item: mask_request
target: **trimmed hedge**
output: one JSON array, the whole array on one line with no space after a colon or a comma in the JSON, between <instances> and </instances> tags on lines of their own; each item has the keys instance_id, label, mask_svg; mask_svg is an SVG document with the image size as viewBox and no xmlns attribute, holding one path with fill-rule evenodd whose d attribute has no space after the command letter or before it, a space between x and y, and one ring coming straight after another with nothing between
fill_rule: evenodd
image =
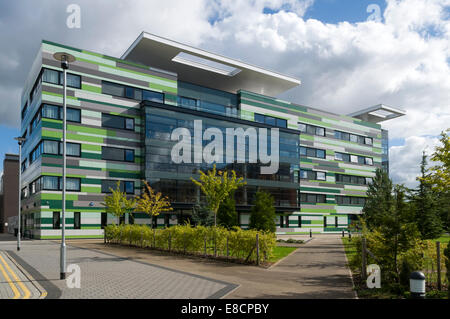
<instances>
[{"instance_id":1,"label":"trimmed hedge","mask_svg":"<svg viewBox=\"0 0 450 319\"><path fill-rule=\"evenodd\" d=\"M108 225L105 229L105 239L107 243L122 244L138 247L155 249L180 253L196 255L203 255L223 259L223 257L236 260L241 260L252 263L257 263L256 242L256 235L259 234L259 262L267 261L272 255L272 251L276 245L276 234L269 232L264 232L252 230L243 230L239 227L235 227L231 230L221 227L207 227L201 226L193 227L189 225L177 225L169 228L161 229L153 229L146 225Z\"/></svg>"}]
</instances>

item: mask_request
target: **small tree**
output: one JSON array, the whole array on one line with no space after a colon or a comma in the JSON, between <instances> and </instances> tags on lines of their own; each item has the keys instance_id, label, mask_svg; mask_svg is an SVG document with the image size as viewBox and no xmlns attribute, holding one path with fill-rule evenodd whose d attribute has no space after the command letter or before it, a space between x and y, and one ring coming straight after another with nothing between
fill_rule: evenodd
<instances>
[{"instance_id":1,"label":"small tree","mask_svg":"<svg viewBox=\"0 0 450 319\"><path fill-rule=\"evenodd\" d=\"M250 219L249 228L258 230L274 232L276 231L276 227L275 220L276 217L274 205L274 201L273 197L269 194L265 192L257 192L256 195L255 206L252 207L251 212Z\"/></svg>"},{"instance_id":2,"label":"small tree","mask_svg":"<svg viewBox=\"0 0 450 319\"><path fill-rule=\"evenodd\" d=\"M383 222L383 220L386 216L391 214L392 207L394 203L393 192L393 186L388 174L377 167L376 174L368 188L366 201L363 210L365 220L368 228L372 228L380 226Z\"/></svg>"},{"instance_id":3,"label":"small tree","mask_svg":"<svg viewBox=\"0 0 450 319\"><path fill-rule=\"evenodd\" d=\"M217 226L217 213L219 208L221 204L229 195L231 193L240 187L246 184L242 177L237 178L235 170L231 170L231 176L229 176L228 172L216 171L216 165L214 165L213 169L209 171L205 174L204 172L200 171L200 180L198 181L192 178L191 179L194 184L200 187L200 188L206 197L206 200L209 208L214 214L214 225Z\"/></svg>"},{"instance_id":4,"label":"small tree","mask_svg":"<svg viewBox=\"0 0 450 319\"><path fill-rule=\"evenodd\" d=\"M217 215L217 217L219 225L223 226L229 229L230 229L235 226L239 226L238 219L238 217L236 209L236 204L234 198L234 193L233 193L223 201L219 208Z\"/></svg>"},{"instance_id":5,"label":"small tree","mask_svg":"<svg viewBox=\"0 0 450 319\"><path fill-rule=\"evenodd\" d=\"M136 200L133 198L128 199L125 192L120 189L120 181L117 181L116 185L116 189L109 188L112 194L105 196L105 202L100 204L106 207L106 212L115 216L119 219L126 213L132 213L136 204Z\"/></svg>"},{"instance_id":6,"label":"small tree","mask_svg":"<svg viewBox=\"0 0 450 319\"><path fill-rule=\"evenodd\" d=\"M137 202L134 212L143 212L150 216L150 217L157 216L161 213L171 211L173 210L169 201L168 196L164 197L161 192L155 193L153 189L150 186L147 181L143 180L144 185L140 196L136 196Z\"/></svg>"},{"instance_id":7,"label":"small tree","mask_svg":"<svg viewBox=\"0 0 450 319\"><path fill-rule=\"evenodd\" d=\"M211 210L207 207L203 205L195 205L193 208L191 219L192 223L196 225L206 226L210 226L214 225L214 215Z\"/></svg>"},{"instance_id":8,"label":"small tree","mask_svg":"<svg viewBox=\"0 0 450 319\"><path fill-rule=\"evenodd\" d=\"M426 173L427 157L424 152L422 157L421 168L421 177L417 178L420 184L418 189L413 197L413 202L416 209L416 219L418 227L423 239L431 239L439 237L443 231L442 226L442 221L439 215L438 208L436 204L437 197L435 192L433 192L431 183Z\"/></svg>"}]
</instances>

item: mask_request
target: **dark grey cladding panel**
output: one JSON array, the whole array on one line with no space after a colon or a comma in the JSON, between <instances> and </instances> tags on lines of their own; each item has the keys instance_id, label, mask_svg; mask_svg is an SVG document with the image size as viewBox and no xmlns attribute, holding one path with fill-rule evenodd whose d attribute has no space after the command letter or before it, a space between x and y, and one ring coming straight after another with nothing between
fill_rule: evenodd
<instances>
[{"instance_id":1,"label":"dark grey cladding panel","mask_svg":"<svg viewBox=\"0 0 450 319\"><path fill-rule=\"evenodd\" d=\"M131 139L135 139L140 140L141 138L141 134L139 133L134 132L130 131L122 130L115 130L116 136L117 137ZM143 141L142 144L144 144ZM129 143L128 141L127 143Z\"/></svg>"},{"instance_id":2,"label":"dark grey cladding panel","mask_svg":"<svg viewBox=\"0 0 450 319\"><path fill-rule=\"evenodd\" d=\"M309 146L313 146L314 144L314 142L313 141L305 140L301 139L301 135L300 137L300 143L303 147L305 145Z\"/></svg>"},{"instance_id":3,"label":"dark grey cladding panel","mask_svg":"<svg viewBox=\"0 0 450 319\"><path fill-rule=\"evenodd\" d=\"M69 71L68 69L69 74L71 69L72 70L76 72L85 73L86 71L87 70L94 71L98 70L98 66L94 64L85 62L83 61L75 61L69 65ZM53 60L52 56L48 53L44 53L43 64L44 64L58 68L62 68L60 62Z\"/></svg>"},{"instance_id":4,"label":"dark grey cladding panel","mask_svg":"<svg viewBox=\"0 0 450 319\"><path fill-rule=\"evenodd\" d=\"M125 141L106 138L104 142L108 145L114 146L113 145L121 146L138 147L142 147L142 143L138 142Z\"/></svg>"},{"instance_id":5,"label":"dark grey cladding panel","mask_svg":"<svg viewBox=\"0 0 450 319\"><path fill-rule=\"evenodd\" d=\"M104 201L104 196L106 195L101 194L99 195L78 195L78 201Z\"/></svg>"},{"instance_id":6,"label":"dark grey cladding panel","mask_svg":"<svg viewBox=\"0 0 450 319\"><path fill-rule=\"evenodd\" d=\"M62 157L58 158L52 157L43 157L42 159L42 163L62 165L63 163ZM79 164L79 159L75 159L72 157L67 157L66 160L67 165L70 166L78 166Z\"/></svg>"},{"instance_id":7,"label":"dark grey cladding panel","mask_svg":"<svg viewBox=\"0 0 450 319\"><path fill-rule=\"evenodd\" d=\"M48 92L62 95L63 93L63 87L55 87L48 85L47 86L44 82L42 86L42 87L44 91ZM75 97L75 92L69 88L67 88L67 96Z\"/></svg>"},{"instance_id":8,"label":"dark grey cladding panel","mask_svg":"<svg viewBox=\"0 0 450 319\"><path fill-rule=\"evenodd\" d=\"M340 168L336 165L337 166L325 165L327 166L322 166L318 165L320 166L314 166L314 169L317 170L331 170L337 172L345 172L345 169Z\"/></svg>"},{"instance_id":9,"label":"dark grey cladding panel","mask_svg":"<svg viewBox=\"0 0 450 319\"><path fill-rule=\"evenodd\" d=\"M332 131L334 135L334 131L340 131L358 135L371 137L375 139L377 139L377 136L379 131L375 131L377 130L373 128L364 127L364 129L367 129L371 131L369 131L359 130L354 128L350 128L333 124L333 128L328 130Z\"/></svg>"},{"instance_id":10,"label":"dark grey cladding panel","mask_svg":"<svg viewBox=\"0 0 450 319\"><path fill-rule=\"evenodd\" d=\"M177 77L175 76L160 72L155 71L148 69L144 69L140 68L121 62L117 61L116 64L117 67L119 67L138 72L147 74L149 75L161 77L176 81L177 79Z\"/></svg>"},{"instance_id":11,"label":"dark grey cladding panel","mask_svg":"<svg viewBox=\"0 0 450 319\"><path fill-rule=\"evenodd\" d=\"M320 186L330 188L335 188L344 189L345 187L345 185L343 184L331 184L319 183L318 186Z\"/></svg>"},{"instance_id":12,"label":"dark grey cladding panel","mask_svg":"<svg viewBox=\"0 0 450 319\"><path fill-rule=\"evenodd\" d=\"M81 101L81 108L85 110L89 110L99 112L107 112L105 113L112 112L116 112L119 110L116 106L101 104L95 102L85 101ZM134 115L139 115L141 114L139 109L136 109L131 108L127 109L121 109L123 114Z\"/></svg>"}]
</instances>

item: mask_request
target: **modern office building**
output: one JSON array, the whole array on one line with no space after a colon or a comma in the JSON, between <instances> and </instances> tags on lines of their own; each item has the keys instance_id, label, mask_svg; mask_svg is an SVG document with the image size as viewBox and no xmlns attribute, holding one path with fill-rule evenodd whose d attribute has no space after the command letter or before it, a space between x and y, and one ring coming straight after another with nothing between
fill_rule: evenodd
<instances>
[{"instance_id":1,"label":"modern office building","mask_svg":"<svg viewBox=\"0 0 450 319\"><path fill-rule=\"evenodd\" d=\"M247 180L247 185L235 193L240 225L246 228L255 192L262 189L274 195L277 214L277 232L335 232L346 228L351 220L361 213L367 186L377 167L382 167L382 130L379 122L403 115L402 111L381 105L345 116L281 100L273 97L301 84L297 79L143 32L120 59L43 40L22 94L22 136L26 138L21 161L24 226L34 238L48 239L60 237L62 158L61 154L63 90L60 63L53 58L54 53L64 51L76 57L68 70L67 153L67 204L66 216L67 236L75 238L102 237L104 225L118 221L104 212L104 197L119 179L124 191L131 196L140 194L143 178L154 188L170 198L174 211L151 219L140 213L125 217L123 221L162 227L184 222L203 199L201 192L189 179L198 176L198 169L206 170L214 165L202 160L201 151L210 141L201 138L210 129L223 133L226 139L228 129L248 133L253 130L260 133L266 129L271 137L272 128L279 129L279 169L273 174L261 174L261 168L269 164L253 161L262 144L252 145L250 137L241 149L235 145L228 151L223 145L223 153L231 158L232 162L216 164L221 169L233 169ZM177 141L170 136L176 128L184 128L193 143L193 153L183 163L175 163L171 153ZM268 150L271 155L275 150L269 142Z\"/></svg>"},{"instance_id":2,"label":"modern office building","mask_svg":"<svg viewBox=\"0 0 450 319\"><path fill-rule=\"evenodd\" d=\"M17 221L19 196L19 179L18 175L19 171L19 155L15 154L6 154L3 163L3 173L0 182L0 233L14 232L15 222Z\"/></svg>"}]
</instances>

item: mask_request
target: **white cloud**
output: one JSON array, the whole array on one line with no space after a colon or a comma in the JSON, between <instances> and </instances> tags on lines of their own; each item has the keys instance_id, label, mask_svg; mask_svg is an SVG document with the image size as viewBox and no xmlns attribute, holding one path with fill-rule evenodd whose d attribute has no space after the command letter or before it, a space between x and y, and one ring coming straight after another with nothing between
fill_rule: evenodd
<instances>
[{"instance_id":1,"label":"white cloud","mask_svg":"<svg viewBox=\"0 0 450 319\"><path fill-rule=\"evenodd\" d=\"M404 146L394 146L390 148L390 165L391 177L395 183L404 183L408 187L416 187L418 183L415 177L420 175L420 165L422 158L422 154L423 150L429 157L434 152L434 147L439 144L439 139L431 137L420 137L414 136L406 138ZM430 159L428 158L428 164L430 164Z\"/></svg>"},{"instance_id":2,"label":"white cloud","mask_svg":"<svg viewBox=\"0 0 450 319\"><path fill-rule=\"evenodd\" d=\"M407 142L402 148L403 153L420 155L417 145L424 135L436 135L450 125L450 30L449 12L450 0L388 0L383 23L370 22L327 24L317 20L303 18L305 11L313 4L313 0L233 0L148 1L102 0L96 1L78 0L82 13L82 27L79 31L65 28L66 6L72 1L58 1L42 0L38 7L33 0L17 2L0 3L0 20L2 24L15 27L0 30L0 42L10 44L0 49L0 88L0 100L4 101L0 108L0 123L18 123L18 118L10 109L18 109L19 98L16 93L22 86L39 42L43 38L119 57L141 31L147 31L301 78L304 85L280 96L298 103L345 114L380 103L405 109L408 116L382 124L390 130L390 138L406 138ZM395 160L404 162L401 153L391 157L394 178L398 182L411 183L418 171L394 164ZM263 14L264 7L272 9L275 13Z\"/></svg>"}]
</instances>

